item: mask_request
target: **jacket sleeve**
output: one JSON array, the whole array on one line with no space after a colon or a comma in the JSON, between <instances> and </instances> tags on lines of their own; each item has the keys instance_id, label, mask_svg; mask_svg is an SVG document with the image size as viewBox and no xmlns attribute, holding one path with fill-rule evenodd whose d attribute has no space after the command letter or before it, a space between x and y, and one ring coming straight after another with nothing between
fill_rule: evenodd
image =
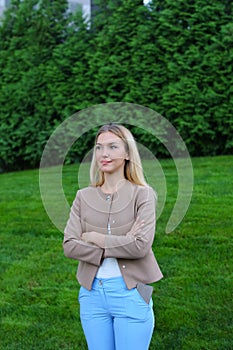
<instances>
[{"instance_id":1,"label":"jacket sleeve","mask_svg":"<svg viewBox=\"0 0 233 350\"><path fill-rule=\"evenodd\" d=\"M81 205L80 192L78 191L75 199L71 208L70 215L65 228L64 233L63 247L65 256L69 258L86 262L90 263L94 265L99 266L101 262L104 250L101 248L89 243L87 243L81 240L82 229L81 218Z\"/></svg>"},{"instance_id":2,"label":"jacket sleeve","mask_svg":"<svg viewBox=\"0 0 233 350\"><path fill-rule=\"evenodd\" d=\"M148 252L151 248L153 243L155 231L155 224L156 218L155 213L156 201L156 197L155 193L151 187L142 187L140 190L136 199L136 217L140 217L140 220L144 220L144 225L141 230L141 232L135 235L128 233L128 234L119 236L115 235L107 235L105 239L105 252L104 257L111 257L127 259L139 259L144 257Z\"/></svg>"}]
</instances>

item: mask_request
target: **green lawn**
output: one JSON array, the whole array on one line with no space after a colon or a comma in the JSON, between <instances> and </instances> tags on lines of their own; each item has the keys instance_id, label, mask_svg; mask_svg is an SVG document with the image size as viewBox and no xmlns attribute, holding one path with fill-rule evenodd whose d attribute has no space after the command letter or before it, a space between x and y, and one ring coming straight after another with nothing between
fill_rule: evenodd
<instances>
[{"instance_id":1,"label":"green lawn","mask_svg":"<svg viewBox=\"0 0 233 350\"><path fill-rule=\"evenodd\" d=\"M233 157L220 157L196 158L192 159L194 170L194 190L191 204L183 221L174 232L165 235L165 227L175 201L177 190L177 177L173 162L165 159L160 162L166 176L168 189L166 206L157 223L157 232L154 244L154 250L158 261L164 274L164 279L155 285L153 298L156 317L156 326L151 345L152 350L214 350L233 349L233 304L232 300L233 282L232 278L233 236ZM0 350L55 350L59 349L74 350L87 350L79 318L79 309L77 298L79 287L75 279L76 263L63 257L62 242L63 235L51 223L42 205L38 183L38 171L27 171L0 175L0 270L1 274L0 297ZM77 166L65 166L63 175L65 192L71 204L77 188ZM143 163L153 185L159 187L160 181L153 172L152 163L148 161ZM85 172L88 168L88 164L80 180L85 186L87 179Z\"/></svg>"}]
</instances>

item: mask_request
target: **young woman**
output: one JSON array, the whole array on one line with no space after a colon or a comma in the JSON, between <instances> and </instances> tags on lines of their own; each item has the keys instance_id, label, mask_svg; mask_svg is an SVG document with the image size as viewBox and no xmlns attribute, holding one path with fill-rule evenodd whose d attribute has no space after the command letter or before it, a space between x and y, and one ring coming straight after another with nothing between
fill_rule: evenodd
<instances>
[{"instance_id":1,"label":"young woman","mask_svg":"<svg viewBox=\"0 0 233 350\"><path fill-rule=\"evenodd\" d=\"M111 123L100 128L96 136L94 152L90 171L91 185L78 191L72 206L69 219L66 225L63 244L65 255L69 258L79 260L77 278L81 285L79 296L81 321L89 350L145 350L149 348L154 326L154 318L152 300L148 284L158 281L162 278L162 274L154 256L152 249L155 230L155 210L156 196L154 192L144 179L141 162L136 143L130 131L121 125Z\"/></svg>"}]
</instances>

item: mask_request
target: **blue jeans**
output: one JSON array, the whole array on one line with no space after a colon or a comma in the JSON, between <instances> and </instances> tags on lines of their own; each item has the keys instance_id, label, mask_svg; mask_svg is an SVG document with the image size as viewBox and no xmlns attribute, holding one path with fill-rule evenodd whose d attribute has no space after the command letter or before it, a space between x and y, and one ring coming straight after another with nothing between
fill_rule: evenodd
<instances>
[{"instance_id":1,"label":"blue jeans","mask_svg":"<svg viewBox=\"0 0 233 350\"><path fill-rule=\"evenodd\" d=\"M89 291L83 287L80 288L79 297L81 322L87 342L89 350L148 350L154 327L154 318L152 298L149 305L145 302L139 294L136 288L128 290L122 277L99 279L95 278L93 283L92 290Z\"/></svg>"}]
</instances>

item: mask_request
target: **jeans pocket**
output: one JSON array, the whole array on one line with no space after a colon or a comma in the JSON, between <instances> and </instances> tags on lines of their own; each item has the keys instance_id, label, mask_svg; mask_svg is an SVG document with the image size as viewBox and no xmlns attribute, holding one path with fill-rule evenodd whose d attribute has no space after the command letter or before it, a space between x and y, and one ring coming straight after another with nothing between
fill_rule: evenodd
<instances>
[{"instance_id":1,"label":"jeans pocket","mask_svg":"<svg viewBox=\"0 0 233 350\"><path fill-rule=\"evenodd\" d=\"M125 303L126 313L128 317L143 321L149 317L149 315L152 311L151 303L147 304L143 299L138 292L136 288L132 288L134 289L129 290L125 299Z\"/></svg>"},{"instance_id":2,"label":"jeans pocket","mask_svg":"<svg viewBox=\"0 0 233 350\"><path fill-rule=\"evenodd\" d=\"M89 291L83 287L81 287L79 292L78 299L80 306L80 315L81 319L89 319L92 317L93 303L93 297L91 291Z\"/></svg>"},{"instance_id":3,"label":"jeans pocket","mask_svg":"<svg viewBox=\"0 0 233 350\"><path fill-rule=\"evenodd\" d=\"M85 296L86 289L85 288L81 286L78 294L78 300L80 304L80 302L82 297Z\"/></svg>"}]
</instances>

